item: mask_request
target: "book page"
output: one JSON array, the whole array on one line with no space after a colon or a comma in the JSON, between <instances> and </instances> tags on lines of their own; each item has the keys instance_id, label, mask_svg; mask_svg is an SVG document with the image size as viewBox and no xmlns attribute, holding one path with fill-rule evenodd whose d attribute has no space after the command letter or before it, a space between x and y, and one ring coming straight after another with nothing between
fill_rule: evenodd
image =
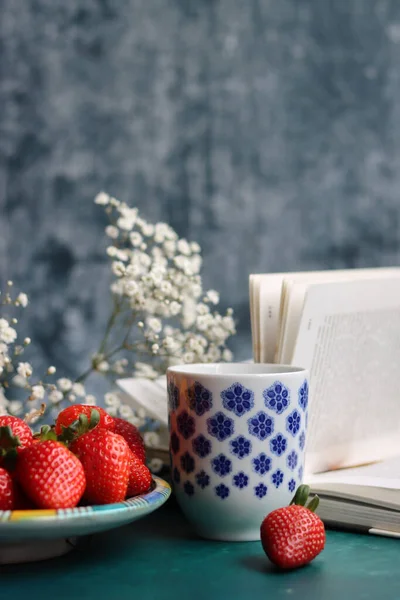
<instances>
[{"instance_id":1,"label":"book page","mask_svg":"<svg viewBox=\"0 0 400 600\"><path fill-rule=\"evenodd\" d=\"M292 363L310 369L310 417L306 459L306 472L311 473L378 461L400 453L400 388L398 375L400 368L400 279L394 275L392 279L317 284L310 287L307 293Z\"/></svg>"},{"instance_id":2,"label":"book page","mask_svg":"<svg viewBox=\"0 0 400 600\"><path fill-rule=\"evenodd\" d=\"M322 490L324 489L324 484L329 484L359 486L375 487L382 488L400 490L400 455L384 461L363 466L337 470L308 476L307 481L308 484Z\"/></svg>"}]
</instances>

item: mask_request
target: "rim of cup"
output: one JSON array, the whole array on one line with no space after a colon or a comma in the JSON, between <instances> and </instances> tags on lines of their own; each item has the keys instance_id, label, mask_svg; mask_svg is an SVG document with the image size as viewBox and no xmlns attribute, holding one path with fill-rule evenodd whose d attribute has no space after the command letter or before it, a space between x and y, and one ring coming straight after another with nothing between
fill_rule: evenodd
<instances>
[{"instance_id":1,"label":"rim of cup","mask_svg":"<svg viewBox=\"0 0 400 600\"><path fill-rule=\"evenodd\" d=\"M269 376L273 375L280 376L309 372L306 368L283 364L261 363L235 362L231 363L201 363L177 365L168 368L167 373L178 375L186 375L195 377L204 375L232 378L232 376L248 376L261 378L265 376Z\"/></svg>"}]
</instances>

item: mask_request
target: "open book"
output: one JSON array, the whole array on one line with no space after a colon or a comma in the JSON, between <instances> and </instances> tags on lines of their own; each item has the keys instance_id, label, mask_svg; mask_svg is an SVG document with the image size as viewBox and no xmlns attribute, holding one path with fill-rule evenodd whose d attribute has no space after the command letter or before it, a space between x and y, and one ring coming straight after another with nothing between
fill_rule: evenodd
<instances>
[{"instance_id":1,"label":"open book","mask_svg":"<svg viewBox=\"0 0 400 600\"><path fill-rule=\"evenodd\" d=\"M250 275L250 303L254 361L284 363L308 368L310 372L310 415L306 453L305 480L321 497L319 514L328 523L345 527L368 529L372 533L400 534L400 377L400 268L384 268L318 272L256 275Z\"/></svg>"}]
</instances>

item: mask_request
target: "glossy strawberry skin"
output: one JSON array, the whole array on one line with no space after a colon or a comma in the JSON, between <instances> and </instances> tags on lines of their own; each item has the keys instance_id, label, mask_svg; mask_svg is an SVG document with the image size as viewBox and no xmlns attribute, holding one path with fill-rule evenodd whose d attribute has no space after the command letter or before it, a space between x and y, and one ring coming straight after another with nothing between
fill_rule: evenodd
<instances>
[{"instance_id":1,"label":"glossy strawberry skin","mask_svg":"<svg viewBox=\"0 0 400 600\"><path fill-rule=\"evenodd\" d=\"M324 526L320 518L304 506L294 505L278 509L270 513L264 520L261 526L261 538L263 549L269 558L274 564L283 569L293 569L304 565L312 561L324 548L326 536Z\"/></svg>"},{"instance_id":2,"label":"glossy strawberry skin","mask_svg":"<svg viewBox=\"0 0 400 600\"><path fill-rule=\"evenodd\" d=\"M106 411L100 407L81 404L77 404L69 406L60 412L56 420L55 429L55 433L59 436L62 432L62 427L68 427L74 422L78 420L81 414L86 415L89 420L93 409L98 411L100 415L100 420L98 426L99 426L108 430L113 431L115 427L114 419Z\"/></svg>"},{"instance_id":3,"label":"glossy strawberry skin","mask_svg":"<svg viewBox=\"0 0 400 600\"><path fill-rule=\"evenodd\" d=\"M33 443L33 435L31 430L29 426L21 419L17 417L5 415L1 415L0 418L0 427L4 427L9 426L11 429L14 436L18 436L21 445L18 448L19 451L29 446Z\"/></svg>"},{"instance_id":4,"label":"glossy strawberry skin","mask_svg":"<svg viewBox=\"0 0 400 600\"><path fill-rule=\"evenodd\" d=\"M144 463L146 458L145 448L143 439L138 429L132 424L122 419L118 418L114 418L115 428L115 432L123 437L127 443L131 451Z\"/></svg>"},{"instance_id":5,"label":"glossy strawberry skin","mask_svg":"<svg viewBox=\"0 0 400 600\"><path fill-rule=\"evenodd\" d=\"M138 456L131 452L129 474L129 480L127 492L127 497L131 497L145 493L150 489L152 482L152 475L147 467Z\"/></svg>"},{"instance_id":6,"label":"glossy strawberry skin","mask_svg":"<svg viewBox=\"0 0 400 600\"><path fill-rule=\"evenodd\" d=\"M37 507L45 509L72 508L76 506L81 498L85 489L86 483L83 467L77 457L62 444L51 440L33 444L21 452L18 458L16 477L22 489Z\"/></svg>"},{"instance_id":7,"label":"glossy strawberry skin","mask_svg":"<svg viewBox=\"0 0 400 600\"><path fill-rule=\"evenodd\" d=\"M3 468L0 467L0 510L14 510L16 506L16 494L15 483L8 472Z\"/></svg>"},{"instance_id":8,"label":"glossy strawberry skin","mask_svg":"<svg viewBox=\"0 0 400 600\"><path fill-rule=\"evenodd\" d=\"M125 499L128 485L131 453L127 444L121 436L98 426L91 431L77 438L70 446L71 451L78 457L84 468L86 479L86 488L84 497L87 502L93 504L106 504L120 502Z\"/></svg>"}]
</instances>

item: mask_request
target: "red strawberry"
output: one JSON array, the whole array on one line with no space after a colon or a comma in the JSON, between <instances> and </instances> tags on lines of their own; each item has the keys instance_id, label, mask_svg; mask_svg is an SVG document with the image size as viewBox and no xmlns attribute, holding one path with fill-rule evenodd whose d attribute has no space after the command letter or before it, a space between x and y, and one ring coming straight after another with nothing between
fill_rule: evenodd
<instances>
[{"instance_id":1,"label":"red strawberry","mask_svg":"<svg viewBox=\"0 0 400 600\"><path fill-rule=\"evenodd\" d=\"M15 495L16 497L15 488L15 484L11 476L5 469L0 467L0 510L13 510L15 507Z\"/></svg>"},{"instance_id":2,"label":"red strawberry","mask_svg":"<svg viewBox=\"0 0 400 600\"><path fill-rule=\"evenodd\" d=\"M19 454L16 473L17 480L24 491L38 508L72 508L77 505L83 494L86 484L84 470L77 457L59 442L51 440L36 443L25 449Z\"/></svg>"},{"instance_id":3,"label":"red strawberry","mask_svg":"<svg viewBox=\"0 0 400 600\"><path fill-rule=\"evenodd\" d=\"M60 412L56 420L55 429L55 433L59 436L62 432L63 427L67 428L73 423L78 420L81 414L86 415L90 420L92 410L97 410L100 416L99 426L106 429L113 431L115 427L114 420L105 410L100 407L81 404L77 404L69 406Z\"/></svg>"},{"instance_id":4,"label":"red strawberry","mask_svg":"<svg viewBox=\"0 0 400 600\"><path fill-rule=\"evenodd\" d=\"M121 436L100 427L96 427L91 431L84 434L71 443L70 449L77 455L83 466L86 478L85 500L94 504L104 504L120 502L125 499L128 485L131 453L127 444Z\"/></svg>"},{"instance_id":5,"label":"red strawberry","mask_svg":"<svg viewBox=\"0 0 400 600\"><path fill-rule=\"evenodd\" d=\"M142 494L148 491L152 482L152 475L147 467L138 456L131 451L129 476L129 480L127 492L127 497L130 497Z\"/></svg>"},{"instance_id":6,"label":"red strawberry","mask_svg":"<svg viewBox=\"0 0 400 600\"><path fill-rule=\"evenodd\" d=\"M33 435L31 430L29 426L21 419L17 417L12 416L2 415L0 418L0 427L5 427L9 426L13 435L18 437L20 444L17 448L20 450L31 445L33 442ZM6 444L5 446L2 439L1 447L6 449Z\"/></svg>"},{"instance_id":7,"label":"red strawberry","mask_svg":"<svg viewBox=\"0 0 400 600\"><path fill-rule=\"evenodd\" d=\"M114 418L115 428L115 432L123 437L127 443L131 451L144 463L146 459L145 447L144 444L143 439L138 429L132 424L122 419L118 418Z\"/></svg>"},{"instance_id":8,"label":"red strawberry","mask_svg":"<svg viewBox=\"0 0 400 600\"><path fill-rule=\"evenodd\" d=\"M325 543L325 531L323 523L319 517L313 512L318 505L319 500L316 495L306 508L304 505L308 496L309 486L299 486L291 505L273 511L265 518L261 526L261 539L263 548L268 557L274 564L283 569L293 569L304 565L310 562L323 550Z\"/></svg>"}]
</instances>

